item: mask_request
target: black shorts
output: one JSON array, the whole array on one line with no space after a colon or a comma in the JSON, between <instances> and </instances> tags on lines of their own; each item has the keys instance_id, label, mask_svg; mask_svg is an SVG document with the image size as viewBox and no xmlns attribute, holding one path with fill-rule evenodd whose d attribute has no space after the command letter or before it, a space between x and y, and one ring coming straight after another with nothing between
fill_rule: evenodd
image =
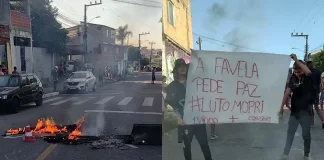
<instances>
[{"instance_id":1,"label":"black shorts","mask_svg":"<svg viewBox=\"0 0 324 160\"><path fill-rule=\"evenodd\" d=\"M155 81L155 76L152 76L152 81Z\"/></svg>"}]
</instances>

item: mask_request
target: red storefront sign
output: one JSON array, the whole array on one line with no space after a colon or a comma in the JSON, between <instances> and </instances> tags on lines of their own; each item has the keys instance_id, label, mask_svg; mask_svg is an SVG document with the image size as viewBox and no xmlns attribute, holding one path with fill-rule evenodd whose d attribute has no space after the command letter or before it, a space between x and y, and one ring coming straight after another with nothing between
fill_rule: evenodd
<instances>
[{"instance_id":1,"label":"red storefront sign","mask_svg":"<svg viewBox=\"0 0 324 160\"><path fill-rule=\"evenodd\" d=\"M9 33L9 26L1 25L0 26L0 44L4 44L9 41L10 36Z\"/></svg>"},{"instance_id":2,"label":"red storefront sign","mask_svg":"<svg viewBox=\"0 0 324 160\"><path fill-rule=\"evenodd\" d=\"M18 12L16 11L11 11L10 14L11 18L11 22L12 28L21 30L30 32L31 30L31 20L29 16L27 14Z\"/></svg>"}]
</instances>

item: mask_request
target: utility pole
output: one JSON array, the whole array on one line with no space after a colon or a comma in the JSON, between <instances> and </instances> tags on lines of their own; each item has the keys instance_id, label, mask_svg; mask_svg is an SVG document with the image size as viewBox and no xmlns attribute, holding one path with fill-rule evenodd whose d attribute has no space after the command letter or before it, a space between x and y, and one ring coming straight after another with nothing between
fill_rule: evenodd
<instances>
[{"instance_id":1,"label":"utility pole","mask_svg":"<svg viewBox=\"0 0 324 160\"><path fill-rule=\"evenodd\" d=\"M297 33L295 34L291 33L291 37L305 37L306 41L305 47L305 51L304 60L305 62L308 61L310 54L308 52L308 36L310 35L304 35L303 33L299 34Z\"/></svg>"},{"instance_id":2,"label":"utility pole","mask_svg":"<svg viewBox=\"0 0 324 160\"><path fill-rule=\"evenodd\" d=\"M202 41L200 37L199 36L198 41L195 42L199 45L199 50L201 50L201 43Z\"/></svg>"},{"instance_id":3,"label":"utility pole","mask_svg":"<svg viewBox=\"0 0 324 160\"><path fill-rule=\"evenodd\" d=\"M84 7L84 32L83 36L84 42L84 50L87 58L87 62L90 58L89 57L88 51L87 36L87 8L93 6L97 5L101 5L102 4L102 0L100 0L100 1L98 4L96 0L95 3L90 2L90 4L85 4Z\"/></svg>"},{"instance_id":4,"label":"utility pole","mask_svg":"<svg viewBox=\"0 0 324 160\"><path fill-rule=\"evenodd\" d=\"M138 61L139 65L138 63L139 67L139 71L140 71L141 65L140 66L141 58L141 36L151 34L148 32L142 32L144 33L140 33L139 36L139 60Z\"/></svg>"},{"instance_id":5,"label":"utility pole","mask_svg":"<svg viewBox=\"0 0 324 160\"><path fill-rule=\"evenodd\" d=\"M151 50L150 59L150 63L151 65L151 61L153 52L153 44L154 46L155 42L150 42L149 44L151 45Z\"/></svg>"}]
</instances>

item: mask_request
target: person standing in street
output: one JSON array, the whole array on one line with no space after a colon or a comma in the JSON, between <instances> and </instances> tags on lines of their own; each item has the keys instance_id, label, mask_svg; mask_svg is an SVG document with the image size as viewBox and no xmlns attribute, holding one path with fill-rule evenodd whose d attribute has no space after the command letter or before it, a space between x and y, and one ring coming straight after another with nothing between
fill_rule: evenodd
<instances>
[{"instance_id":1,"label":"person standing in street","mask_svg":"<svg viewBox=\"0 0 324 160\"><path fill-rule=\"evenodd\" d=\"M6 66L5 62L2 62L1 66L2 64L2 71L5 75L8 74L8 70Z\"/></svg>"},{"instance_id":2,"label":"person standing in street","mask_svg":"<svg viewBox=\"0 0 324 160\"><path fill-rule=\"evenodd\" d=\"M174 115L178 121L178 142L183 143L184 156L186 160L192 160L191 148L191 144L194 136L195 136L198 142L206 160L212 160L211 154L207 138L206 124L188 125L184 124L183 119L186 89L188 66L183 59L176 59L174 68L172 72L174 77L174 81L170 83L166 89L166 102L173 107L174 111Z\"/></svg>"},{"instance_id":3,"label":"person standing in street","mask_svg":"<svg viewBox=\"0 0 324 160\"><path fill-rule=\"evenodd\" d=\"M3 68L2 64L1 66L0 64L0 75L5 75L2 70Z\"/></svg>"},{"instance_id":4,"label":"person standing in street","mask_svg":"<svg viewBox=\"0 0 324 160\"><path fill-rule=\"evenodd\" d=\"M104 71L101 69L100 68L99 75L99 81L100 87L104 87L103 86L104 82L103 84L104 75Z\"/></svg>"},{"instance_id":5,"label":"person standing in street","mask_svg":"<svg viewBox=\"0 0 324 160\"><path fill-rule=\"evenodd\" d=\"M317 114L321 120L322 127L324 130L324 115L320 112L319 107L319 98L321 82L321 71L315 68L314 67L312 61L307 61L307 66L310 70L312 73L312 77L316 87L316 97L317 97L315 101L314 102L314 107ZM312 106L311 112L312 110L312 127L314 127L315 117L315 115L313 107Z\"/></svg>"},{"instance_id":6,"label":"person standing in street","mask_svg":"<svg viewBox=\"0 0 324 160\"><path fill-rule=\"evenodd\" d=\"M12 73L13 74L19 74L18 70L17 72L17 67L15 65L14 70Z\"/></svg>"},{"instance_id":7,"label":"person standing in street","mask_svg":"<svg viewBox=\"0 0 324 160\"><path fill-rule=\"evenodd\" d=\"M155 69L157 68L153 67L152 70L152 82L150 83L154 84L155 78Z\"/></svg>"},{"instance_id":8,"label":"person standing in street","mask_svg":"<svg viewBox=\"0 0 324 160\"><path fill-rule=\"evenodd\" d=\"M57 89L57 85L59 80L58 70L58 68L56 65L52 71L53 86L54 93Z\"/></svg>"},{"instance_id":9,"label":"person standing in street","mask_svg":"<svg viewBox=\"0 0 324 160\"><path fill-rule=\"evenodd\" d=\"M323 111L323 107L324 97L324 74L322 74L321 77L321 90L320 97L320 101L319 104L320 102L321 111Z\"/></svg>"},{"instance_id":10,"label":"person standing in street","mask_svg":"<svg viewBox=\"0 0 324 160\"><path fill-rule=\"evenodd\" d=\"M310 129L311 131L311 106L313 105L316 98L316 87L313 79L311 74L312 74L311 70L305 65L303 61L297 59L296 54L290 54L291 58L295 61L293 66L294 72L290 79L286 90L284 96L281 108L286 102L289 96L292 92L291 105L291 113L289 118L287 134L285 147L282 155L281 160L287 160L294 138L294 137L299 125L301 125L302 131L302 135L304 142L304 160L309 160L310 158L311 134Z\"/></svg>"}]
</instances>

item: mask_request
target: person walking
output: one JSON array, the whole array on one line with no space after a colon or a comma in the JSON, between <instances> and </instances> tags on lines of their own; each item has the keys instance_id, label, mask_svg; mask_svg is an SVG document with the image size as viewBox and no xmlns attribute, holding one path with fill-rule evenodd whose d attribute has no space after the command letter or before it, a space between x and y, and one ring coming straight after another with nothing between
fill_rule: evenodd
<instances>
[{"instance_id":1,"label":"person walking","mask_svg":"<svg viewBox=\"0 0 324 160\"><path fill-rule=\"evenodd\" d=\"M186 90L187 74L188 70L188 66L183 59L176 59L174 68L172 72L174 76L174 81L170 83L166 89L166 102L173 107L174 111L174 115L178 121L178 142L183 143L184 156L186 160L192 160L191 147L193 136L195 136L198 142L206 160L212 160L212 158L207 138L206 124L191 125L187 125L183 123L184 106Z\"/></svg>"},{"instance_id":2,"label":"person walking","mask_svg":"<svg viewBox=\"0 0 324 160\"><path fill-rule=\"evenodd\" d=\"M315 115L314 110L315 108L315 110L317 114L321 120L322 127L324 130L324 115L320 112L319 107L319 96L321 89L320 90L321 82L321 71L315 68L314 67L312 61L307 61L307 66L312 73L312 75L311 75L313 79L316 91L316 98L314 102L311 110L312 112L312 127L314 127L315 117ZM313 110L313 105L314 107L314 108Z\"/></svg>"},{"instance_id":3,"label":"person walking","mask_svg":"<svg viewBox=\"0 0 324 160\"><path fill-rule=\"evenodd\" d=\"M13 74L19 74L18 70L17 72L17 67L15 65L14 70L12 73Z\"/></svg>"},{"instance_id":4,"label":"person walking","mask_svg":"<svg viewBox=\"0 0 324 160\"><path fill-rule=\"evenodd\" d=\"M152 70L152 82L150 83L154 84L155 78L155 69L157 68L153 67Z\"/></svg>"},{"instance_id":5,"label":"person walking","mask_svg":"<svg viewBox=\"0 0 324 160\"><path fill-rule=\"evenodd\" d=\"M56 92L59 79L58 67L56 65L52 71L53 86L54 93L55 92Z\"/></svg>"},{"instance_id":6,"label":"person walking","mask_svg":"<svg viewBox=\"0 0 324 160\"><path fill-rule=\"evenodd\" d=\"M301 125L302 131L302 135L304 142L304 159L309 160L310 156L311 136L311 108L316 98L316 88L315 84L311 75L312 73L310 69L305 65L303 61L297 59L297 56L294 54L290 54L291 58L295 61L293 66L294 72L289 81L288 86L285 92L281 108L286 102L288 97L292 92L291 105L291 113L289 118L287 134L285 147L282 155L281 160L287 160L294 138L296 132L299 125Z\"/></svg>"},{"instance_id":7,"label":"person walking","mask_svg":"<svg viewBox=\"0 0 324 160\"><path fill-rule=\"evenodd\" d=\"M104 82L104 74L105 74L103 70L101 69L100 68L99 75L99 81L100 87L103 87L104 83L103 80Z\"/></svg>"}]
</instances>

